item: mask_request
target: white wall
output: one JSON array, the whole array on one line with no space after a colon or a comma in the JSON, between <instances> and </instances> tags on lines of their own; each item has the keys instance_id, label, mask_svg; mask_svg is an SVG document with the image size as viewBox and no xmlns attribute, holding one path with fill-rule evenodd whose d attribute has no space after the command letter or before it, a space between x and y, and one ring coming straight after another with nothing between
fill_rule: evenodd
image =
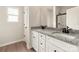
<instances>
[{"instance_id":1,"label":"white wall","mask_svg":"<svg viewBox=\"0 0 79 59\"><path fill-rule=\"evenodd\" d=\"M48 27L52 27L56 28L56 15L60 13L59 12L61 8L62 7L56 6L52 6L51 5L50 10L48 13L49 19L48 17L47 23Z\"/></svg>"},{"instance_id":2,"label":"white wall","mask_svg":"<svg viewBox=\"0 0 79 59\"><path fill-rule=\"evenodd\" d=\"M29 14L30 12L29 16L30 22L30 26L33 27L43 25L47 25L49 27L53 27L53 6L32 6L30 7L29 8Z\"/></svg>"},{"instance_id":3,"label":"white wall","mask_svg":"<svg viewBox=\"0 0 79 59\"><path fill-rule=\"evenodd\" d=\"M30 6L29 9L29 15L30 25L31 27L40 26L40 7L38 6Z\"/></svg>"},{"instance_id":4,"label":"white wall","mask_svg":"<svg viewBox=\"0 0 79 59\"><path fill-rule=\"evenodd\" d=\"M4 45L11 42L16 41L23 39L24 35L22 34L24 34L24 30L23 25L24 27L23 20L23 16L22 11L23 13L23 7L16 7L19 8L19 22L15 22L11 23L13 22L8 22L7 17L7 7L0 7L0 46L3 45Z\"/></svg>"},{"instance_id":5,"label":"white wall","mask_svg":"<svg viewBox=\"0 0 79 59\"><path fill-rule=\"evenodd\" d=\"M40 9L40 17L41 23L40 21L41 25L45 25L43 26L47 25L47 27L49 23L50 25L51 14L50 13L50 9L53 9L49 6L41 6Z\"/></svg>"},{"instance_id":6,"label":"white wall","mask_svg":"<svg viewBox=\"0 0 79 59\"><path fill-rule=\"evenodd\" d=\"M66 10L72 8L76 6L60 6L60 8L61 8L59 12L62 13L66 13Z\"/></svg>"},{"instance_id":7,"label":"white wall","mask_svg":"<svg viewBox=\"0 0 79 59\"><path fill-rule=\"evenodd\" d=\"M50 27L56 28L56 16L59 12L60 11L60 7L58 6L52 6L50 10L51 10L49 13L50 18L49 16L48 21L47 23L49 28Z\"/></svg>"},{"instance_id":8,"label":"white wall","mask_svg":"<svg viewBox=\"0 0 79 59\"><path fill-rule=\"evenodd\" d=\"M71 28L77 30L79 30L79 7L73 7L75 8L68 9L67 12L67 20L66 24Z\"/></svg>"},{"instance_id":9,"label":"white wall","mask_svg":"<svg viewBox=\"0 0 79 59\"><path fill-rule=\"evenodd\" d=\"M57 6L57 10L56 11L57 13L56 14L59 14L59 13L66 13L66 10L75 7L75 6ZM62 28L64 27L62 25L66 25L66 17L62 17L60 18L61 20L60 20L60 23L62 23L62 25L60 26ZM65 21L62 23L62 20ZM65 26L64 26L65 27Z\"/></svg>"},{"instance_id":10,"label":"white wall","mask_svg":"<svg viewBox=\"0 0 79 59\"><path fill-rule=\"evenodd\" d=\"M60 13L62 7L60 6L56 6L56 15Z\"/></svg>"},{"instance_id":11,"label":"white wall","mask_svg":"<svg viewBox=\"0 0 79 59\"><path fill-rule=\"evenodd\" d=\"M43 21L46 21L47 27L53 27L53 6L46 6L45 9L46 7L46 12L44 9L44 13L47 14L45 16L47 17L43 18L46 20Z\"/></svg>"}]
</instances>

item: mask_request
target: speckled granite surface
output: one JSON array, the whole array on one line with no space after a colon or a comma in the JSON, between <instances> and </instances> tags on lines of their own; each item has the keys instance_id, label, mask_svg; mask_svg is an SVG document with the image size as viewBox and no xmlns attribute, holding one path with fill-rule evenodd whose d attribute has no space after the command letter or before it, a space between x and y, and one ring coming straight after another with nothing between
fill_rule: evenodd
<instances>
[{"instance_id":1,"label":"speckled granite surface","mask_svg":"<svg viewBox=\"0 0 79 59\"><path fill-rule=\"evenodd\" d=\"M32 31L36 31L49 36L57 39L68 43L71 44L78 46L79 46L79 33L74 33L76 32L67 34L66 33L62 33L61 30L57 29L49 28L42 30L44 29L38 28L32 28ZM55 35L55 33L61 34L65 35L64 34L68 36L68 35L74 37L74 39L64 38L66 37L60 36Z\"/></svg>"}]
</instances>

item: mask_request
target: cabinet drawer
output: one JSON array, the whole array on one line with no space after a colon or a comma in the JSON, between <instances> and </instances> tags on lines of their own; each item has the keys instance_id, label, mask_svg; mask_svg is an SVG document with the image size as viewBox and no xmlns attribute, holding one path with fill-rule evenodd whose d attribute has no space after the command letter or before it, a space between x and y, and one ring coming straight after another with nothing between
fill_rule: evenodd
<instances>
[{"instance_id":1,"label":"cabinet drawer","mask_svg":"<svg viewBox=\"0 0 79 59\"><path fill-rule=\"evenodd\" d=\"M42 43L46 44L45 43L45 39L39 39L39 44Z\"/></svg>"},{"instance_id":2,"label":"cabinet drawer","mask_svg":"<svg viewBox=\"0 0 79 59\"><path fill-rule=\"evenodd\" d=\"M45 52L45 43L44 42L40 42L39 47L39 52Z\"/></svg>"},{"instance_id":3,"label":"cabinet drawer","mask_svg":"<svg viewBox=\"0 0 79 59\"><path fill-rule=\"evenodd\" d=\"M39 34L39 39L45 40L45 35L40 33Z\"/></svg>"},{"instance_id":4,"label":"cabinet drawer","mask_svg":"<svg viewBox=\"0 0 79 59\"><path fill-rule=\"evenodd\" d=\"M38 39L38 36L32 35L32 39Z\"/></svg>"},{"instance_id":5,"label":"cabinet drawer","mask_svg":"<svg viewBox=\"0 0 79 59\"><path fill-rule=\"evenodd\" d=\"M38 32L32 31L32 35L30 36L32 36L32 40L36 41L37 40L38 42Z\"/></svg>"},{"instance_id":6,"label":"cabinet drawer","mask_svg":"<svg viewBox=\"0 0 79 59\"><path fill-rule=\"evenodd\" d=\"M32 31L32 35L36 35L34 36L38 35L38 32L34 31Z\"/></svg>"},{"instance_id":7,"label":"cabinet drawer","mask_svg":"<svg viewBox=\"0 0 79 59\"><path fill-rule=\"evenodd\" d=\"M41 46L45 46L45 42L47 42L43 39L39 39L39 45Z\"/></svg>"}]
</instances>

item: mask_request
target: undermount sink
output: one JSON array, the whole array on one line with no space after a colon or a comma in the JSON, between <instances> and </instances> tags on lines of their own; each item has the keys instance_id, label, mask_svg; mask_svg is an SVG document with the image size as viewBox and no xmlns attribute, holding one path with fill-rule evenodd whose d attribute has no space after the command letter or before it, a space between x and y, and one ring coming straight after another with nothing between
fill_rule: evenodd
<instances>
[{"instance_id":1,"label":"undermount sink","mask_svg":"<svg viewBox=\"0 0 79 59\"><path fill-rule=\"evenodd\" d=\"M75 37L73 36L62 33L54 33L53 35L57 37L58 35L58 37L62 37L68 39L75 39Z\"/></svg>"}]
</instances>

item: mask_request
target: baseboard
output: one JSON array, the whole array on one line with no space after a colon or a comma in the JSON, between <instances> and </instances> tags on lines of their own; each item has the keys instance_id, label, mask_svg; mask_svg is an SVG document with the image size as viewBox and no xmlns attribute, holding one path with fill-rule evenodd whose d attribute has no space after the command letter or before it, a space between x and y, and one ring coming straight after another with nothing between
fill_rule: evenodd
<instances>
[{"instance_id":1,"label":"baseboard","mask_svg":"<svg viewBox=\"0 0 79 59\"><path fill-rule=\"evenodd\" d=\"M11 44L19 42L24 41L24 39L21 39L19 40L7 43L0 45L0 47L6 46Z\"/></svg>"}]
</instances>

